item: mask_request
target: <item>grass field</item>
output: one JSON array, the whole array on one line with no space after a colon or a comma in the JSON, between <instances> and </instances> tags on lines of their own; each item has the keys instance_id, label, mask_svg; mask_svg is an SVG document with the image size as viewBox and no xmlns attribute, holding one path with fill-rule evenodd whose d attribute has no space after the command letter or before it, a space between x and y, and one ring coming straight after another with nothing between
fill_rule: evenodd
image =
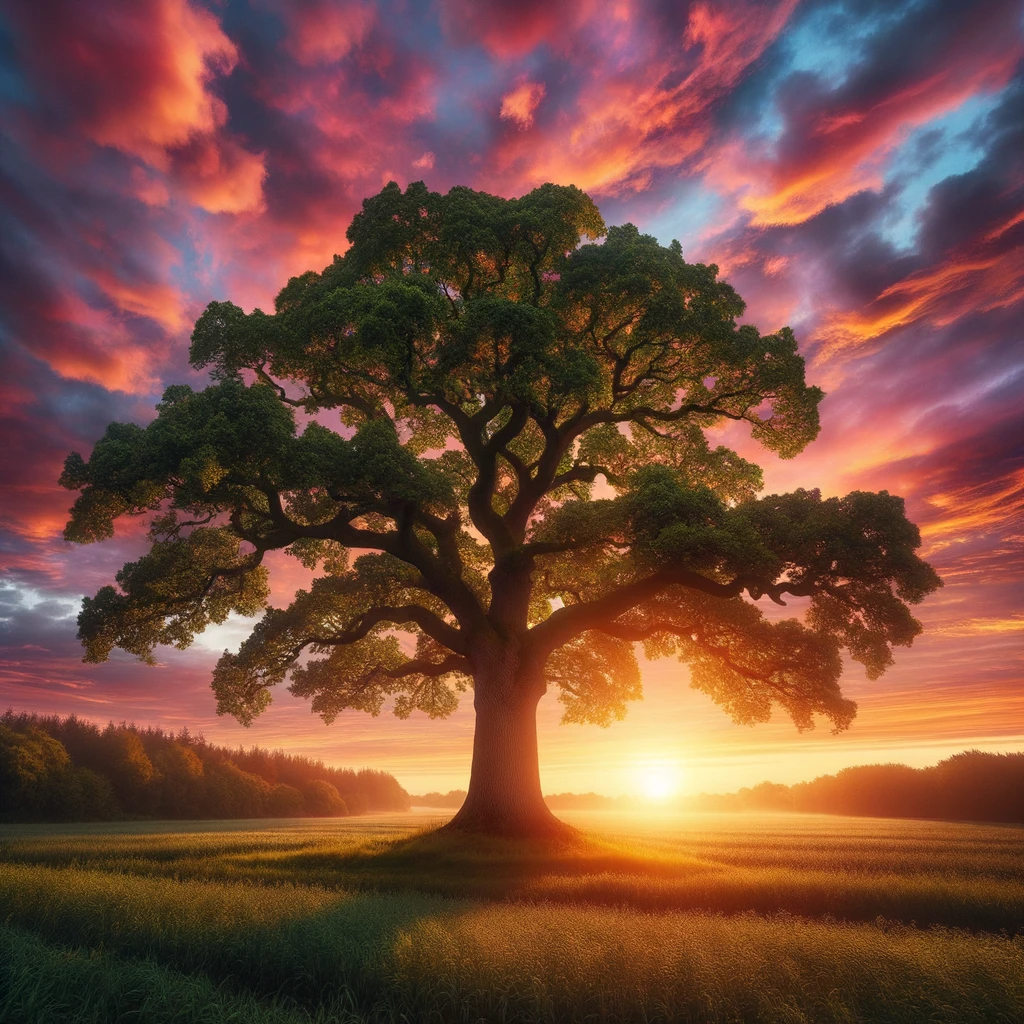
<instances>
[{"instance_id":1,"label":"grass field","mask_svg":"<svg viewBox=\"0 0 1024 1024\"><path fill-rule=\"evenodd\" d=\"M580 813L566 816L591 836L581 848L532 849L481 842L455 847L426 832L433 819L419 814L315 821L0 827L0 1023L111 1021L456 1021L952 1022L1024 1021L1024 829L924 822L796 816L682 816L658 820Z\"/></svg>"}]
</instances>

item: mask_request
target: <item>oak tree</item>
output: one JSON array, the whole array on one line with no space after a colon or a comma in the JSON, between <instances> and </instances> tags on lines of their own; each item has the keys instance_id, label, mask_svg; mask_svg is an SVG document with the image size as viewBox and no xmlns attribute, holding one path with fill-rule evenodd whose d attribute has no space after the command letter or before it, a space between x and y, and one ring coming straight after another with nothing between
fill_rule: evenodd
<instances>
[{"instance_id":1,"label":"oak tree","mask_svg":"<svg viewBox=\"0 0 1024 1024\"><path fill-rule=\"evenodd\" d=\"M691 682L740 722L766 721L777 706L805 729L820 715L843 730L856 712L839 687L844 651L876 678L921 630L909 608L941 584L915 552L921 541L899 498L883 492L824 498L815 490L763 497L760 468L707 437L710 428L734 420L782 459L797 455L818 433L819 388L808 386L792 330L766 334L738 321L745 305L712 265L686 263L677 241L666 247L629 224L608 228L586 193L549 184L511 201L459 186L444 195L392 183L366 202L348 230L349 249L323 270L290 279L270 314L212 301L194 327L190 363L211 372L212 387L168 387L149 426L113 423L87 460L69 455L61 483L79 491L65 536L82 544L111 537L117 517L150 515L151 549L83 605L78 625L88 661L104 661L115 645L148 661L159 643L184 648L210 623L264 613L237 653L224 653L212 675L218 710L249 723L283 680L329 723L344 709L446 717L472 686L476 725L469 793L451 828L512 835L559 833L561 826L542 802L535 711L546 689L556 687L566 721L609 724L642 694L636 645L649 657L674 656L688 664ZM283 550L316 574L287 608L269 607L265 555ZM783 605L787 595L809 599L802 618L765 617L764 600Z\"/></svg>"}]
</instances>

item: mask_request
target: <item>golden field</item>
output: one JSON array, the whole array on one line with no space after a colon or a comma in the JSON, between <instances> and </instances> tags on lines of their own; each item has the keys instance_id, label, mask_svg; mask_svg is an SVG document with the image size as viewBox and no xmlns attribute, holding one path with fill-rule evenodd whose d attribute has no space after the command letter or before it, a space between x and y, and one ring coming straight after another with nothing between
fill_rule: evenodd
<instances>
[{"instance_id":1,"label":"golden field","mask_svg":"<svg viewBox=\"0 0 1024 1024\"><path fill-rule=\"evenodd\" d=\"M581 812L567 817L587 836L577 847L532 848L489 842L453 843L428 831L442 816L409 814L328 820L2 827L0 839L0 1021L441 1021L1012 1022L1024 1018L1024 829L902 820L762 815L631 816Z\"/></svg>"}]
</instances>

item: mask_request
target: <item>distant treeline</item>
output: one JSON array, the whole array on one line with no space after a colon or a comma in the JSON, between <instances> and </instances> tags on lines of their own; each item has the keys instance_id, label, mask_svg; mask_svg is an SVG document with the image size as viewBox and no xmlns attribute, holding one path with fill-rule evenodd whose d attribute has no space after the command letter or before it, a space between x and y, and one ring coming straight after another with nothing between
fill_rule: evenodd
<instances>
[{"instance_id":1,"label":"distant treeline","mask_svg":"<svg viewBox=\"0 0 1024 1024\"><path fill-rule=\"evenodd\" d=\"M1000 754L966 751L927 768L915 769L900 763L858 766L791 786L767 782L729 794L704 794L680 799L669 806L682 810L713 811L771 811L821 813L858 816L930 818L952 820L1024 823L1024 753ZM614 798L593 793L563 793L544 797L551 810L627 810L646 804L637 797L622 796ZM441 808L459 808L466 797L466 790L453 790L443 794L436 792L410 796L413 805Z\"/></svg>"},{"instance_id":2,"label":"distant treeline","mask_svg":"<svg viewBox=\"0 0 1024 1024\"><path fill-rule=\"evenodd\" d=\"M975 750L959 753L931 767L917 769L901 764L881 764L852 767L808 782L788 786L768 782L727 795L702 795L691 800L688 805L700 810L751 810L790 811L884 817L911 817L953 820L1024 823L1024 753L994 754Z\"/></svg>"},{"instance_id":3,"label":"distant treeline","mask_svg":"<svg viewBox=\"0 0 1024 1024\"><path fill-rule=\"evenodd\" d=\"M545 801L551 810L607 810L616 809L625 810L638 804L636 798L628 796L621 796L613 798L591 792L582 794L568 793L554 794L545 797Z\"/></svg>"},{"instance_id":4,"label":"distant treeline","mask_svg":"<svg viewBox=\"0 0 1024 1024\"><path fill-rule=\"evenodd\" d=\"M407 793L390 774L366 769L358 771L331 768L308 758L257 748L233 750L211 744L184 729L176 735L157 729L110 724L103 728L77 718L7 713L0 717L0 821L73 821L133 818L236 818L352 815L381 810L407 810L411 804Z\"/></svg>"},{"instance_id":5,"label":"distant treeline","mask_svg":"<svg viewBox=\"0 0 1024 1024\"><path fill-rule=\"evenodd\" d=\"M414 794L410 795L411 805L435 808L460 808L467 795L467 790L451 790L446 793L442 793L434 791L418 795Z\"/></svg>"}]
</instances>

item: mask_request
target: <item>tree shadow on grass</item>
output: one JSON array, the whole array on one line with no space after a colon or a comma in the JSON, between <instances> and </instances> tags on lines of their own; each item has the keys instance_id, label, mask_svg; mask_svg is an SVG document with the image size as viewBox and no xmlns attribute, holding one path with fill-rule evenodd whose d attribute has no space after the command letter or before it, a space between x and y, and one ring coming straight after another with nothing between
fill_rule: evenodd
<instances>
[{"instance_id":1,"label":"tree shadow on grass","mask_svg":"<svg viewBox=\"0 0 1024 1024\"><path fill-rule=\"evenodd\" d=\"M264 890L281 887L360 895L391 894L397 899L434 898L625 907L645 911L698 911L771 914L784 912L803 917L861 921L888 920L990 931L1024 932L1024 886L1015 878L890 870L870 872L785 864L744 865L672 851L642 839L634 842L584 834L574 842L500 840L390 826L386 829L341 832L333 829L231 832L202 837L179 835L76 837L8 841L0 850L0 860L29 867L83 869L101 876L150 876L224 884L243 883Z\"/></svg>"},{"instance_id":2,"label":"tree shadow on grass","mask_svg":"<svg viewBox=\"0 0 1024 1024\"><path fill-rule=\"evenodd\" d=\"M413 836L369 845L336 856L327 850L305 851L281 858L278 866L287 876L330 875L340 888L381 892L408 892L459 899L621 907L642 911L704 911L729 914L790 914L802 917L860 921L885 920L987 931L1023 932L1024 895L1018 883L989 879L963 880L927 875L890 876L845 872L778 869L752 870L685 855L670 856L640 847L634 848L583 835L577 843L514 841L452 835L443 831L426 831Z\"/></svg>"},{"instance_id":3,"label":"tree shadow on grass","mask_svg":"<svg viewBox=\"0 0 1024 1024\"><path fill-rule=\"evenodd\" d=\"M633 903L637 891L662 881L675 884L693 876L721 870L721 866L689 856L670 856L622 846L581 834L570 840L513 840L454 834L436 829L389 841L379 841L351 851L307 850L278 858L277 869L290 868L296 877L333 872L340 886L381 891L412 890L431 894L479 899L570 899L574 896L584 901Z\"/></svg>"}]
</instances>

